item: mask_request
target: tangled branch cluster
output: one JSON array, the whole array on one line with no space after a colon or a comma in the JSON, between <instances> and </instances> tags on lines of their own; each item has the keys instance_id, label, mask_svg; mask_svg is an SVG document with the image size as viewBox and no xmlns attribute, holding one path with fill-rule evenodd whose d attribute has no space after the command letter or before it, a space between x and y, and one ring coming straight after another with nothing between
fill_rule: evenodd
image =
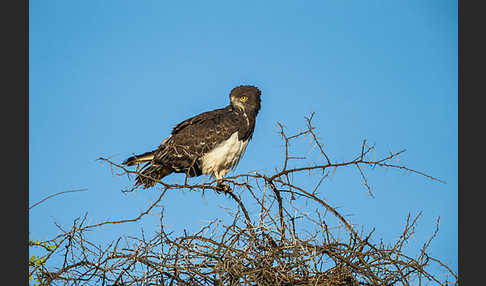
<instances>
[{"instance_id":1,"label":"tangled branch cluster","mask_svg":"<svg viewBox=\"0 0 486 286\"><path fill-rule=\"evenodd\" d=\"M225 178L224 182L232 190L226 194L236 204L229 223L218 219L210 222L197 233L176 235L167 231L164 226L164 211L160 203L169 190L220 191L215 181L202 184L169 184L157 182L161 191L157 200L135 218L118 221L108 221L91 225L86 224L86 217L78 218L68 230L59 226L61 234L45 243L57 246L53 251L50 247L42 264L31 265L30 272L41 285L347 285L420 285L426 282L438 285L457 285L457 274L439 260L427 254L430 243L437 233L438 228L415 257L404 255L404 246L413 235L419 215L408 217L402 235L391 245L373 242L373 231L368 233L358 232L350 222L316 193L320 185L336 169L344 167L355 167L361 176L362 182L372 196L365 169L379 167L403 170L425 176L430 179L440 181L436 178L393 162L403 151L392 153L383 158L371 160L369 154L375 149L364 141L358 155L352 160L344 162L333 162L325 152L312 124L312 116L309 116L305 130L294 135L288 136L283 125L278 124L285 149L284 165L271 176L257 172ZM87 239L86 232L98 229L103 225L125 223L142 220L146 215L160 209L160 228L148 238L144 233L139 237L123 237L102 246ZM289 161L296 158L289 155L291 142L304 137L310 138L317 148L324 163L307 166L289 167ZM139 174L105 158L99 158L122 175ZM294 178L301 173L319 178L318 183L310 187ZM435 263L452 281L440 279L426 270ZM63 262L52 265L48 263L52 256ZM305 209L297 207L297 202L303 202L309 207ZM248 208L255 205L257 210Z\"/></svg>"}]
</instances>

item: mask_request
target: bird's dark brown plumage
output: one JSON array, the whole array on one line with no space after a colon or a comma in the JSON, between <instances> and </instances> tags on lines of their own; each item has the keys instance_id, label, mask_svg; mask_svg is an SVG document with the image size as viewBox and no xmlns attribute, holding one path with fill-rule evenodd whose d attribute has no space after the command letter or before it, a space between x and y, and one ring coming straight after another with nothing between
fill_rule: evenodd
<instances>
[{"instance_id":1,"label":"bird's dark brown plumage","mask_svg":"<svg viewBox=\"0 0 486 286\"><path fill-rule=\"evenodd\" d=\"M147 162L136 181L136 185L142 185L146 188L154 185L158 180L171 173L185 173L190 177L198 176L203 174L214 175L219 179L231 168L235 167L244 151L248 142L252 137L256 121L256 117L260 109L260 90L253 86L237 86L230 93L230 104L224 108L202 113L183 121L175 126L169 136L155 150L130 157L123 164L130 166ZM238 158L231 158L227 156L235 156Z\"/></svg>"}]
</instances>

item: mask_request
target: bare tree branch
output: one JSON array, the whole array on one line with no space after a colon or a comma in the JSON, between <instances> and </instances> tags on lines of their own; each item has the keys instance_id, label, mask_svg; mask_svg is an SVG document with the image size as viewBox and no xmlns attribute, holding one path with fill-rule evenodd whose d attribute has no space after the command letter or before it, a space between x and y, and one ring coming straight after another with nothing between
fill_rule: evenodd
<instances>
[{"instance_id":1,"label":"bare tree branch","mask_svg":"<svg viewBox=\"0 0 486 286\"><path fill-rule=\"evenodd\" d=\"M255 172L227 177L223 180L229 189L224 193L234 204L234 209L228 209L225 220L220 219L212 220L195 233L168 233L164 224L165 217L163 208L159 205L168 191L189 190L195 192L213 191L223 196L216 180L198 184L189 184L187 177L182 184L168 184L159 180L160 196L136 217L87 225L87 215L74 221L71 227L58 226L60 234L41 243L29 243L30 247L36 247L47 254L38 259L31 259L29 275L42 285L287 285L326 285L420 285L426 282L437 285L458 285L457 275L449 266L428 254L431 243L438 233L439 220L431 238L425 242L416 256L405 255L407 242L412 239L421 213L408 216L402 233L392 244L386 244L374 237L375 231L364 233L319 195L317 189L329 178L329 174L345 167L356 167L365 188L373 196L367 173L377 167L400 170L418 174L435 181L444 182L437 178L394 162L405 150L393 152L382 158L370 159L370 153L375 150L375 145L369 146L364 139L356 158L341 162L332 161L325 151L325 146L319 141L315 127L311 125L314 114L306 118L306 129L293 135L287 135L284 126L277 122L284 145L283 154L284 163L281 169L269 174ZM153 214L156 208L160 208L160 225L154 233L148 234L143 230L138 237L121 236L113 241L100 244L89 239L86 233L96 231L102 226L142 221L149 213ZM293 163L304 161L303 156L290 155L292 151L290 143L304 137L310 138L318 150L321 162L308 166ZM107 158L98 158L120 176L140 175L139 169L131 170ZM439 275L429 270L431 266L442 271ZM133 188L124 192L139 191ZM306 173L307 179L301 180Z\"/></svg>"},{"instance_id":2,"label":"bare tree branch","mask_svg":"<svg viewBox=\"0 0 486 286\"><path fill-rule=\"evenodd\" d=\"M45 201L55 196L66 193L78 192L87 191L87 188L83 188L85 189L71 190L63 191L50 195L36 203L29 207L29 210L40 204Z\"/></svg>"}]
</instances>

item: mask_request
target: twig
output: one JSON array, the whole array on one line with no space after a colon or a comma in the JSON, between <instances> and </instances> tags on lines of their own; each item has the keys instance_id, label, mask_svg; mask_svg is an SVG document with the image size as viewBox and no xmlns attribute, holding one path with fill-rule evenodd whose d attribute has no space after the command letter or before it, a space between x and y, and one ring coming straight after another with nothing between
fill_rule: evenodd
<instances>
[{"instance_id":1,"label":"twig","mask_svg":"<svg viewBox=\"0 0 486 286\"><path fill-rule=\"evenodd\" d=\"M55 196L66 193L79 192L86 191L89 189L85 188L84 189L72 190L63 191L50 195L36 203L29 207L29 210L43 202Z\"/></svg>"}]
</instances>

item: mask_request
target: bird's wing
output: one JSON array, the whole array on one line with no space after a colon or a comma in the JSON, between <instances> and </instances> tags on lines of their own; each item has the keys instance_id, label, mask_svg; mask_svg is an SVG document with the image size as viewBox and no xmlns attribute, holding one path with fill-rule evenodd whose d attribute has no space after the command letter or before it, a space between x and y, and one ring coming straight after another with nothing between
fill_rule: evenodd
<instances>
[{"instance_id":1,"label":"bird's wing","mask_svg":"<svg viewBox=\"0 0 486 286\"><path fill-rule=\"evenodd\" d=\"M154 159L159 162L164 162L164 164L174 164L178 165L176 169L182 169L186 166L192 165L199 158L216 147L220 143L228 139L231 135L239 130L242 125L242 118L232 111L228 106L227 108L219 109L199 114L180 123L173 128L172 134L166 142L160 145Z\"/></svg>"},{"instance_id":2,"label":"bird's wing","mask_svg":"<svg viewBox=\"0 0 486 286\"><path fill-rule=\"evenodd\" d=\"M227 108L223 108L210 111L206 112L200 114L185 120L175 126L172 131L172 135L176 134L188 126L192 126L203 123L205 121L212 120L219 117L223 116L231 111L229 107L225 107Z\"/></svg>"}]
</instances>

